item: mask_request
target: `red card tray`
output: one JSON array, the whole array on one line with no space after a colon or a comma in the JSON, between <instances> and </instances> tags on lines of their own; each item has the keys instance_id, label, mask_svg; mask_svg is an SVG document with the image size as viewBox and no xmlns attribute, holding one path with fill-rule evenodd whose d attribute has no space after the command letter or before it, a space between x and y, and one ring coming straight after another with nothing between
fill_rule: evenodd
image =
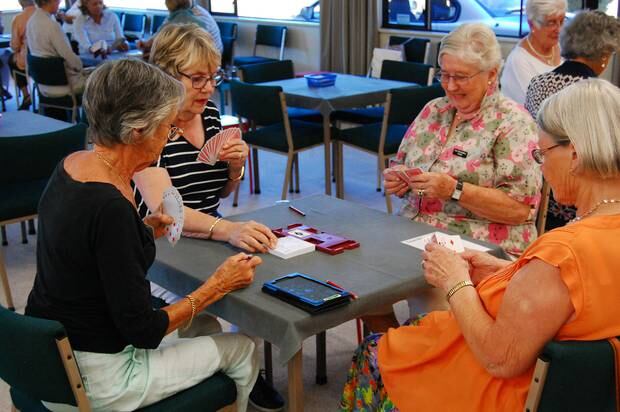
<instances>
[{"instance_id":1,"label":"red card tray","mask_svg":"<svg viewBox=\"0 0 620 412\"><path fill-rule=\"evenodd\" d=\"M289 225L285 228L272 229L272 231L277 237L293 236L311 243L315 244L316 249L325 253L332 255L339 254L347 250L356 248L360 246L359 242L339 236L327 233L312 227L298 223Z\"/></svg>"}]
</instances>

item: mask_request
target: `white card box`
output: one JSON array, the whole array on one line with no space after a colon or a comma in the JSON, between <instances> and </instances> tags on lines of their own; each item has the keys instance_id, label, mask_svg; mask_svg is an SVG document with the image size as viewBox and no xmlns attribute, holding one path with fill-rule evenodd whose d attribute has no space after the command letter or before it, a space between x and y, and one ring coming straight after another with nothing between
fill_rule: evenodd
<instances>
[{"instance_id":1,"label":"white card box","mask_svg":"<svg viewBox=\"0 0 620 412\"><path fill-rule=\"evenodd\" d=\"M315 245L309 242L290 236L286 236L278 239L277 244L275 248L269 250L269 253L283 259L287 259L315 251Z\"/></svg>"}]
</instances>

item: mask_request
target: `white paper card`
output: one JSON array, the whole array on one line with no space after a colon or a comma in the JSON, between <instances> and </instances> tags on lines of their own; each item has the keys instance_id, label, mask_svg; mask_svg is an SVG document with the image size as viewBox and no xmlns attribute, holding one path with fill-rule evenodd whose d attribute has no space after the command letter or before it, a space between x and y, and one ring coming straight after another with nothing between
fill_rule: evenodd
<instances>
[{"instance_id":1,"label":"white paper card","mask_svg":"<svg viewBox=\"0 0 620 412\"><path fill-rule=\"evenodd\" d=\"M461 248L464 248L481 251L489 251L490 249L484 246L465 240L461 239L459 235L447 235L443 233L439 232L434 232L408 239L400 242L412 247L422 250L424 250L427 243L434 241L434 237L438 239L443 239L448 238L450 239L459 238ZM456 249L451 249L456 251ZM464 250L460 250L461 252ZM448 247L447 245L444 246Z\"/></svg>"},{"instance_id":2,"label":"white paper card","mask_svg":"<svg viewBox=\"0 0 620 412\"><path fill-rule=\"evenodd\" d=\"M283 259L287 259L304 254L312 252L315 250L315 245L309 242L290 236L286 236L278 239L277 244L275 248L268 250L270 254L277 256Z\"/></svg>"}]
</instances>

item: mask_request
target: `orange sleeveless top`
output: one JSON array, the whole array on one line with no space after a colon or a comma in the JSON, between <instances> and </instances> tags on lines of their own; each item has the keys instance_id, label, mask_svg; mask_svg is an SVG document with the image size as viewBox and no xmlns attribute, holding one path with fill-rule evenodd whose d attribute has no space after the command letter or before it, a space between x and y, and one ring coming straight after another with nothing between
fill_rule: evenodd
<instances>
[{"instance_id":1,"label":"orange sleeveless top","mask_svg":"<svg viewBox=\"0 0 620 412\"><path fill-rule=\"evenodd\" d=\"M522 411L535 365L520 376L508 379L495 378L481 366L469 348L451 311L430 312L417 326L405 326L390 330L379 340L378 357L379 369L389 397L401 411ZM553 340L596 340L620 335L620 273L617 268L620 254L620 216L594 216L547 233L535 241L516 262L480 283L476 288L484 306L492 318L497 316L507 285L520 268L533 258L537 258L559 268L561 277L568 288L575 311L575 317L560 328Z\"/></svg>"}]
</instances>

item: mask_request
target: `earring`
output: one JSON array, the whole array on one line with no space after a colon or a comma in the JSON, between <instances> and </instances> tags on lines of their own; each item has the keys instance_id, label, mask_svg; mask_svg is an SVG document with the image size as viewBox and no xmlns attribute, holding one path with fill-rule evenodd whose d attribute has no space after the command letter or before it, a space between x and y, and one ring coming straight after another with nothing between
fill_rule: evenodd
<instances>
[{"instance_id":1,"label":"earring","mask_svg":"<svg viewBox=\"0 0 620 412\"><path fill-rule=\"evenodd\" d=\"M601 63L601 67L604 69L606 67L606 63Z\"/></svg>"}]
</instances>

